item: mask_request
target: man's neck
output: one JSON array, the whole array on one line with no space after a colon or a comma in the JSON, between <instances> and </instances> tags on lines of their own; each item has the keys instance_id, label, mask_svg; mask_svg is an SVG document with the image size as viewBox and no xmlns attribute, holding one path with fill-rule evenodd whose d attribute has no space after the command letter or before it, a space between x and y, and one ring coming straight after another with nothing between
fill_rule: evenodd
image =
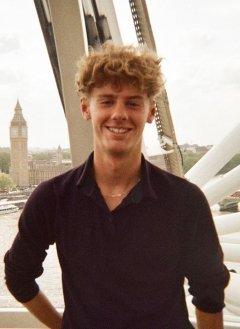
<instances>
[{"instance_id":1,"label":"man's neck","mask_svg":"<svg viewBox=\"0 0 240 329\"><path fill-rule=\"evenodd\" d=\"M137 155L131 155L120 157L108 155L101 155L94 151L94 173L96 181L99 187L107 193L119 193L124 191L124 189L131 188L136 184L140 177L141 157L141 152Z\"/></svg>"}]
</instances>

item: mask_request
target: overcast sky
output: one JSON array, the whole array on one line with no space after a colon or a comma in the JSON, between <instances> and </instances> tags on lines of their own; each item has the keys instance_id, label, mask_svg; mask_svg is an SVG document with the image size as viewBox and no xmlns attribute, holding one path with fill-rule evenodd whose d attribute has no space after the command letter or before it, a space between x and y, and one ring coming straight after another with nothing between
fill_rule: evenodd
<instances>
[{"instance_id":1,"label":"overcast sky","mask_svg":"<svg viewBox=\"0 0 240 329\"><path fill-rule=\"evenodd\" d=\"M149 12L159 54L164 58L163 69L166 81L166 87L169 98L171 112L177 137L179 143L197 143L201 145L218 143L240 120L240 26L239 22L240 12L240 0L147 0ZM56 147L60 144L63 148L69 146L66 122L57 91L46 49L33 2L32 0L0 0L0 146L9 146L9 124L14 112L15 102L19 98L28 127L29 133L29 147ZM132 43L136 40L127 0L114 0L124 43ZM148 127L145 135L147 146L152 149L156 149L158 145L154 127Z\"/></svg>"}]
</instances>

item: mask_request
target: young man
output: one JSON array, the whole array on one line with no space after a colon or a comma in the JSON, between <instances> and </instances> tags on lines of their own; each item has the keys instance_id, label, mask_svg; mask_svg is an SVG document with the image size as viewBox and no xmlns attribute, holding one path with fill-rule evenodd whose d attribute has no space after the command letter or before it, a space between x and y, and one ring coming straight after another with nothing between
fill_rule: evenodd
<instances>
[{"instance_id":1,"label":"young man","mask_svg":"<svg viewBox=\"0 0 240 329\"><path fill-rule=\"evenodd\" d=\"M180 329L193 328L188 319L183 286L184 278L187 277L196 310L199 329L223 329L222 312L224 305L224 287L228 284L229 274L223 263L223 257L207 201L198 187L183 179L159 169L146 161L141 153L142 133L146 122L153 122L155 111L155 100L163 85L159 58L144 47L137 48L107 44L97 51L93 51L81 60L77 82L81 98L81 109L84 119L92 121L94 140L94 151L81 166L39 185L29 199L22 213L19 223L19 232L11 248L5 256L6 270L6 282L10 291L21 302L37 317L50 328L79 329ZM42 265L48 245L56 243L62 274L65 309L62 319L39 288L34 279L43 273Z\"/></svg>"}]
</instances>

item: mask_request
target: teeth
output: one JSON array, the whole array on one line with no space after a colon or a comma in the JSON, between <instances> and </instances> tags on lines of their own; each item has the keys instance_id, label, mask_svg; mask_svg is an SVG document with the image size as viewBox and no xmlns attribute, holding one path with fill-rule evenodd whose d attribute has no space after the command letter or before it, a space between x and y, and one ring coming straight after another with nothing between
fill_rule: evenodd
<instances>
[{"instance_id":1,"label":"teeth","mask_svg":"<svg viewBox=\"0 0 240 329\"><path fill-rule=\"evenodd\" d=\"M121 134L125 133L129 130L128 129L122 128L118 128L108 127L109 130L114 133Z\"/></svg>"}]
</instances>

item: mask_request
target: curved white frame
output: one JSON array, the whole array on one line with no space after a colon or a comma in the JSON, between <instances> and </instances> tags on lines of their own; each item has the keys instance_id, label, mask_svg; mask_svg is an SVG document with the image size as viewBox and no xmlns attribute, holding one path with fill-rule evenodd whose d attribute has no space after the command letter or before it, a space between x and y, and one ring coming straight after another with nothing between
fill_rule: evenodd
<instances>
[{"instance_id":1,"label":"curved white frame","mask_svg":"<svg viewBox=\"0 0 240 329\"><path fill-rule=\"evenodd\" d=\"M189 180L197 185L202 189L206 196L211 207L212 206L222 199L240 189L240 165L224 175L222 175L217 179L211 180L234 155L240 151L240 123L218 144L210 149L203 158L199 160L197 164L191 168L185 176ZM220 216L214 216L214 221L216 228L224 254L225 263L231 262L228 268L237 269L238 273L231 273L231 277L230 282L225 291L225 298L226 310L231 312L235 316L240 317L240 274L239 270L240 266L240 212L232 214L228 214ZM237 267L233 265L237 263Z\"/></svg>"}]
</instances>

